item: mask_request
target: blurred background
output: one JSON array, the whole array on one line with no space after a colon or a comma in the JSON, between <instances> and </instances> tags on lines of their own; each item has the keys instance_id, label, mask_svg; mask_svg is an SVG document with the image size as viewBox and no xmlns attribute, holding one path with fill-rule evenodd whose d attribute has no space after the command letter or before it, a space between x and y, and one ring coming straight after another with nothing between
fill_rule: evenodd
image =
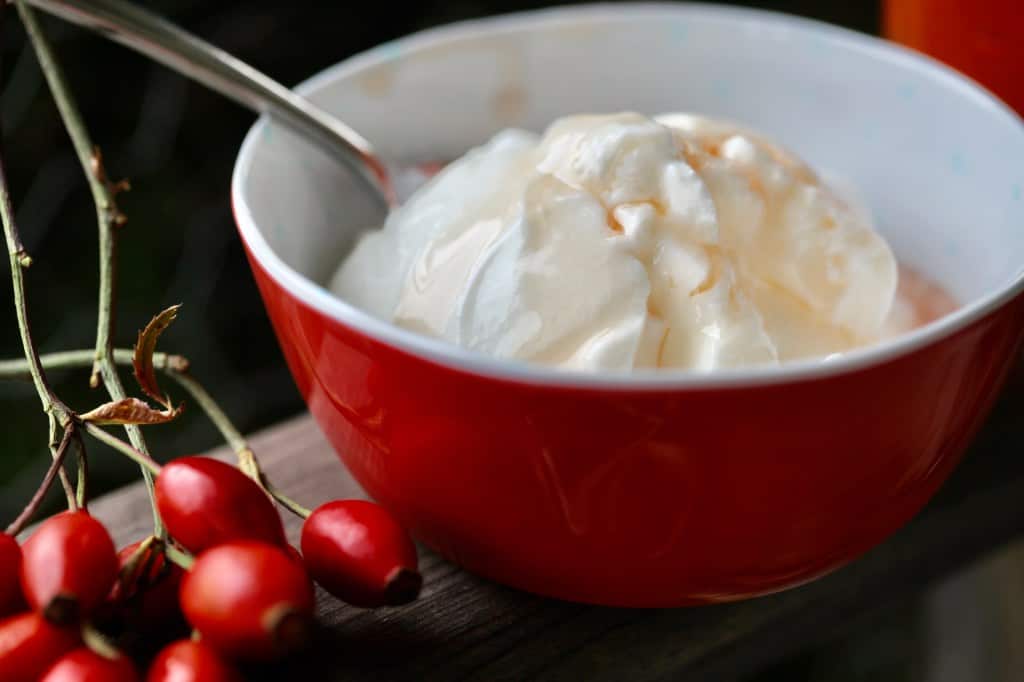
<instances>
[{"instance_id":1,"label":"blurred background","mask_svg":"<svg viewBox=\"0 0 1024 682\"><path fill-rule=\"evenodd\" d=\"M197 375L244 432L253 430L299 413L304 408L278 349L235 231L229 207L229 182L235 155L254 116L240 107L127 50L73 26L43 17L95 142L102 147L111 178L129 177L133 188L119 199L129 222L121 232L117 344L127 348L152 315L172 303L184 304L178 320L161 340L160 348L188 356ZM22 236L36 263L26 274L36 342L42 351L91 347L95 335L97 262L96 226L90 195L33 54L24 41L20 24L13 15L3 28L0 110L8 170ZM394 2L362 3L265 0L144 0L140 2L289 85L355 53L419 29L465 18L539 7L549 3L519 0L426 0L401 6ZM30 496L47 464L45 445L46 422L30 384L0 382L0 405L8 426L4 450L0 456L0 519L14 516ZM877 1L770 0L745 4L817 17L866 32L877 32L880 18ZM199 410L189 410L174 424L146 429L153 451L160 459L209 449L220 441ZM134 480L137 472L113 456L94 456L91 478L96 493ZM100 399L86 387L87 371L54 373L61 396L74 408L86 408ZM0 357L21 354L12 305L0 306Z\"/></svg>"},{"instance_id":2,"label":"blurred background","mask_svg":"<svg viewBox=\"0 0 1024 682\"><path fill-rule=\"evenodd\" d=\"M121 47L70 26L45 20L95 140L103 148L111 177L130 177L133 190L122 197L121 206L130 219L121 234L117 345L127 348L152 314L173 303L184 303L179 319L162 339L160 348L188 356L197 375L244 432L255 430L302 412L303 407L276 345L232 223L228 194L234 156L254 115ZM42 351L91 347L95 331L97 253L94 214L86 184L19 23L11 17L3 28L0 113L9 173L24 243L36 262L26 275L35 336ZM460 19L543 6L531 0L465 0L357 3L266 0L151 0L140 2L289 85L350 55L415 30ZM977 603L996 575L1013 567L1006 552L921 596L914 596L854 627L850 635L768 670L756 679L909 680L926 678L933 680L1007 679L990 670L984 677L965 676L925 655L937 650L936 617L945 614L962 624L966 615L956 604ZM23 507L46 467L46 423L30 384L0 382L0 402L7 434L0 455L0 518L6 523ZM806 15L869 33L879 32L881 12L877 0L767 0L735 3ZM148 428L146 434L158 460L208 449L220 439L195 408L171 425ZM115 455L98 450L91 463L94 494L134 481L137 471ZM86 387L88 370L53 374L59 392L73 408L87 408L103 398ZM0 306L0 356L18 357L20 347L11 304ZM978 637L989 642L1004 635L982 628Z\"/></svg>"}]
</instances>

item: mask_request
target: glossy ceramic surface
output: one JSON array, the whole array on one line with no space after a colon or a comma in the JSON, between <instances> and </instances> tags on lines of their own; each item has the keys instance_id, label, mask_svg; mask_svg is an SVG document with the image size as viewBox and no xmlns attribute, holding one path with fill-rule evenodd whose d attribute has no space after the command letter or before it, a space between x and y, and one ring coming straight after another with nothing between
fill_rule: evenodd
<instances>
[{"instance_id":1,"label":"glossy ceramic surface","mask_svg":"<svg viewBox=\"0 0 1024 682\"><path fill-rule=\"evenodd\" d=\"M393 154L410 161L455 156L507 124L538 128L560 113L631 108L653 113L683 108L739 119L783 140L821 167L840 168L859 186L901 259L944 283L963 305L958 312L898 341L855 353L840 361L702 375L669 372L632 376L578 375L483 358L384 324L332 297L319 286L344 253L370 205L355 193L355 184L326 157L263 120L253 129L239 157L232 191L236 215L262 295L299 389L346 466L374 497L393 510L418 538L470 570L527 590L567 599L628 606L665 606L738 599L793 586L829 571L879 542L917 512L952 470L991 405L1022 338L1024 127L1007 109L944 68L863 36L778 15L701 6L587 7L492 19L418 35L347 62L310 81L304 91ZM811 57L829 55L827 71Z\"/></svg>"}]
</instances>

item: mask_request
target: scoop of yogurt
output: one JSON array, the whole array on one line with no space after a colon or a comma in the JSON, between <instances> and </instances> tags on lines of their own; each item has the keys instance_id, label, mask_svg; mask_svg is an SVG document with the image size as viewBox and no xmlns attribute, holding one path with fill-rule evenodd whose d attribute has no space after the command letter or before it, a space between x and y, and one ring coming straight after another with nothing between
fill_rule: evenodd
<instances>
[{"instance_id":1,"label":"scoop of yogurt","mask_svg":"<svg viewBox=\"0 0 1024 682\"><path fill-rule=\"evenodd\" d=\"M505 131L446 167L390 216L383 228L365 233L334 275L329 287L340 297L382 319L493 356L590 371L661 367L707 370L829 356L875 342L883 335L897 286L897 262L863 206L821 179L798 158L756 133L727 122L678 113L651 118L634 113L570 116L554 122L542 136L518 130Z\"/></svg>"}]
</instances>

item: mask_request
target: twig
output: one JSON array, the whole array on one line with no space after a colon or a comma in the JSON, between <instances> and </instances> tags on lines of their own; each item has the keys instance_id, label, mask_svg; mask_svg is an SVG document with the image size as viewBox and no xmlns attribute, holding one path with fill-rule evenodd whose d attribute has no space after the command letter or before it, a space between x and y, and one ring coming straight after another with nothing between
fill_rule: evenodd
<instances>
[{"instance_id":1,"label":"twig","mask_svg":"<svg viewBox=\"0 0 1024 682\"><path fill-rule=\"evenodd\" d=\"M56 452L56 448L59 443L60 439L58 435L61 431L56 418L52 412L47 413L49 433L48 446L51 452L51 456L55 456ZM59 471L59 477L67 499L69 509L72 507L71 500L76 500L75 490L73 487L67 474L66 467L62 466ZM27 360L26 365L27 371Z\"/></svg>"},{"instance_id":2,"label":"twig","mask_svg":"<svg viewBox=\"0 0 1024 682\"><path fill-rule=\"evenodd\" d=\"M115 660L121 657L122 655L113 643L91 623L86 622L82 624L81 631L82 640L86 647L96 654L109 660Z\"/></svg>"},{"instance_id":3,"label":"twig","mask_svg":"<svg viewBox=\"0 0 1024 682\"><path fill-rule=\"evenodd\" d=\"M83 427L88 434L127 456L139 464L142 469L155 476L160 472L161 466L146 453L138 450L92 423L85 422Z\"/></svg>"},{"instance_id":4,"label":"twig","mask_svg":"<svg viewBox=\"0 0 1024 682\"><path fill-rule=\"evenodd\" d=\"M56 460L58 455L56 435L58 425L65 428L71 423L71 412L53 392L48 383L32 338L22 269L30 266L31 261L22 244L15 220L3 160L2 144L0 144L0 220L2 220L8 252L17 321L27 367L44 410L50 423L51 437L49 444L52 458ZM74 492L63 468L59 466L58 471L70 507L74 507Z\"/></svg>"},{"instance_id":5,"label":"twig","mask_svg":"<svg viewBox=\"0 0 1024 682\"><path fill-rule=\"evenodd\" d=\"M231 421L219 405L198 381L189 374L176 371L165 371L165 374L185 389L200 407L205 412L231 449L238 454L246 452L253 455L244 436L236 429Z\"/></svg>"},{"instance_id":6,"label":"twig","mask_svg":"<svg viewBox=\"0 0 1024 682\"><path fill-rule=\"evenodd\" d=\"M311 515L312 510L303 506L283 493L269 482L265 477L261 482L272 497L283 507L300 518L305 519Z\"/></svg>"},{"instance_id":7,"label":"twig","mask_svg":"<svg viewBox=\"0 0 1024 682\"><path fill-rule=\"evenodd\" d=\"M88 482L89 478L88 467L85 445L80 433L77 429L74 434L77 456L77 480L75 497L77 506L81 509L87 509L88 497Z\"/></svg>"},{"instance_id":8,"label":"twig","mask_svg":"<svg viewBox=\"0 0 1024 682\"><path fill-rule=\"evenodd\" d=\"M115 325L114 306L116 283L116 241L114 229L124 224L125 218L118 208L115 199L117 193L127 188L127 183L110 183L106 176L99 151L91 140L52 48L33 12L23 0L16 0L18 11L40 63L43 72L88 181L96 209L100 251L98 317L94 364L89 384L97 386L101 378L112 400L117 401L127 397L114 362L112 339ZM155 505L152 474L143 466L142 473L149 493L153 514L155 534L162 539L166 534ZM148 456L148 449L141 431L136 425L126 425L125 429L134 448Z\"/></svg>"},{"instance_id":9,"label":"twig","mask_svg":"<svg viewBox=\"0 0 1024 682\"><path fill-rule=\"evenodd\" d=\"M121 566L117 580L124 594L128 594L129 588L139 575L148 575L151 566L150 557L156 552L163 553L164 542L154 536L150 536L140 542L127 561Z\"/></svg>"},{"instance_id":10,"label":"twig","mask_svg":"<svg viewBox=\"0 0 1024 682\"><path fill-rule=\"evenodd\" d=\"M45 370L78 368L92 365L95 353L93 349L80 349L82 350L62 351L44 354L39 357ZM181 372L189 369L189 361L184 356L159 352L154 352L153 357L154 368L163 371L171 370ZM0 379L31 378L27 361L21 357L13 359L0 360ZM114 349L114 359L117 364L131 365L133 354L132 349Z\"/></svg>"},{"instance_id":11,"label":"twig","mask_svg":"<svg viewBox=\"0 0 1024 682\"><path fill-rule=\"evenodd\" d=\"M309 517L310 510L288 497L269 482L263 473L254 453L245 438L216 401L196 379L186 372L190 364L184 356L162 353L153 353L154 367L183 387L207 415L237 456L239 467L260 484L282 507L303 518ZM92 350L78 350L47 354L40 357L45 369L87 367L92 361ZM0 361L0 378L22 378L27 376L28 366L23 359ZM118 349L113 352L117 363L127 365L132 362L132 350Z\"/></svg>"},{"instance_id":12,"label":"twig","mask_svg":"<svg viewBox=\"0 0 1024 682\"><path fill-rule=\"evenodd\" d=\"M17 328L22 338L22 349L28 362L28 368L40 399L47 414L51 414L61 426L66 426L71 420L71 412L52 391L46 379L36 346L32 339L32 329L29 323L29 314L25 291L25 280L22 271L31 260L26 253L14 222L14 212L10 202L10 196L7 183L7 172L3 163L3 151L0 143L0 217L3 221L4 233L7 243L7 252L10 258L10 278L14 288L14 309L17 315Z\"/></svg>"},{"instance_id":13,"label":"twig","mask_svg":"<svg viewBox=\"0 0 1024 682\"><path fill-rule=\"evenodd\" d=\"M284 508L303 519L308 517L311 511L287 496L269 482L261 468L255 454L246 440L217 402L206 390L201 383L186 372L168 368L163 370L165 374L185 389L207 415L236 455L239 468L254 480L275 500Z\"/></svg>"},{"instance_id":14,"label":"twig","mask_svg":"<svg viewBox=\"0 0 1024 682\"><path fill-rule=\"evenodd\" d=\"M61 470L75 428L73 422L65 428L63 436L56 450L56 454L42 482L27 505L13 522L9 525L5 531L8 535L17 536L34 516L37 512L48 491L57 476L57 472Z\"/></svg>"},{"instance_id":15,"label":"twig","mask_svg":"<svg viewBox=\"0 0 1024 682\"><path fill-rule=\"evenodd\" d=\"M187 571L191 569L195 559L189 554L178 548L172 544L168 543L163 546L164 554L168 560L177 565L184 570Z\"/></svg>"}]
</instances>

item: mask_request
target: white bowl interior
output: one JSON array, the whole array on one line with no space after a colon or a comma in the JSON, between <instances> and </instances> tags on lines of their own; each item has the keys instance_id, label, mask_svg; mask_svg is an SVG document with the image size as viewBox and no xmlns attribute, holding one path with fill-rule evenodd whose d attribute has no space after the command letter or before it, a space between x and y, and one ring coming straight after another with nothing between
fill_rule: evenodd
<instances>
[{"instance_id":1,"label":"white bowl interior","mask_svg":"<svg viewBox=\"0 0 1024 682\"><path fill-rule=\"evenodd\" d=\"M685 4L575 7L487 19L434 30L387 44L323 72L300 89L372 140L386 158L407 161L451 159L509 125L541 131L555 118L569 113L632 110L650 114L684 110L728 118L760 130L797 152L815 167L840 174L854 183L873 211L877 225L903 262L937 280L963 305L1020 285L1024 262L1024 125L1009 109L950 70L882 41L811 21L764 12ZM250 132L236 169L234 193L243 231L255 230L285 265L314 282L326 281L360 230L372 225L372 205L343 167L283 127L263 118Z\"/></svg>"}]
</instances>

